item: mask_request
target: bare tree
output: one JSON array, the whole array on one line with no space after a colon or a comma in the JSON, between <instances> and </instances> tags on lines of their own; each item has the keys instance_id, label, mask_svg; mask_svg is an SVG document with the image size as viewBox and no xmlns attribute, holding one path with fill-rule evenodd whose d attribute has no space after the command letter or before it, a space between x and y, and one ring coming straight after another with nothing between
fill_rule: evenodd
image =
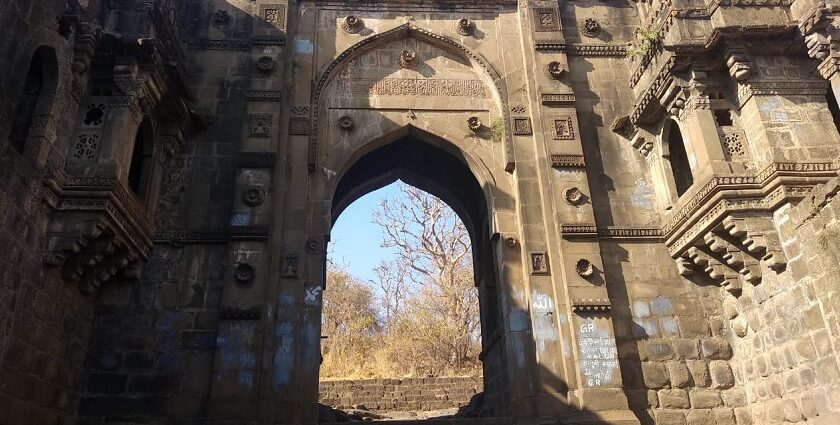
<instances>
[{"instance_id":1,"label":"bare tree","mask_svg":"<svg viewBox=\"0 0 840 425\"><path fill-rule=\"evenodd\" d=\"M395 319L402 314L405 306L406 298L411 295L410 282L408 282L408 271L406 267L405 262L381 261L374 270L377 279L371 282L381 291L380 297L382 313L382 326L384 331L388 332Z\"/></svg>"},{"instance_id":2,"label":"bare tree","mask_svg":"<svg viewBox=\"0 0 840 425\"><path fill-rule=\"evenodd\" d=\"M411 315L422 316L425 325L437 326L432 339L425 342L434 346L435 351L447 353L442 367L460 368L471 362L475 363L479 347L478 334L480 325L477 294L472 276L471 246L468 232L453 210L440 199L412 186L401 184L402 197L394 197L382 200L374 216L374 222L381 226L385 234L383 246L396 248L398 260L407 271L406 275L419 289L418 294L409 300L409 310L400 318L404 323L411 320ZM403 327L401 332L409 332L410 328ZM431 333L425 331L426 340ZM417 339L425 339L418 334Z\"/></svg>"}]
</instances>

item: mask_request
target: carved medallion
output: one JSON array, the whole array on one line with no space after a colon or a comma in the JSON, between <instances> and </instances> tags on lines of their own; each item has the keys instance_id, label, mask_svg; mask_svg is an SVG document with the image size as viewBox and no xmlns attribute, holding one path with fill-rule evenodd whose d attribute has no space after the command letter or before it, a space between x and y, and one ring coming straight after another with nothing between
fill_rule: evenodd
<instances>
[{"instance_id":1,"label":"carved medallion","mask_svg":"<svg viewBox=\"0 0 840 425\"><path fill-rule=\"evenodd\" d=\"M542 252L538 253L530 253L531 261L531 270L532 274L548 274L548 262L546 253Z\"/></svg>"},{"instance_id":2,"label":"carved medallion","mask_svg":"<svg viewBox=\"0 0 840 425\"><path fill-rule=\"evenodd\" d=\"M234 273L234 278L237 283L244 285L253 282L255 275L255 269L250 265L246 263L239 263L236 267Z\"/></svg>"},{"instance_id":3,"label":"carved medallion","mask_svg":"<svg viewBox=\"0 0 840 425\"><path fill-rule=\"evenodd\" d=\"M546 73L552 78L557 79L561 78L566 71L562 64L558 61L553 61L546 65Z\"/></svg>"},{"instance_id":4,"label":"carved medallion","mask_svg":"<svg viewBox=\"0 0 840 425\"><path fill-rule=\"evenodd\" d=\"M564 116L554 119L554 129L555 133L554 140L574 140L574 133L571 116Z\"/></svg>"},{"instance_id":5,"label":"carved medallion","mask_svg":"<svg viewBox=\"0 0 840 425\"><path fill-rule=\"evenodd\" d=\"M462 18L456 21L455 28L457 33L463 36L469 36L474 32L475 26L474 21L473 23L470 19Z\"/></svg>"},{"instance_id":6,"label":"carved medallion","mask_svg":"<svg viewBox=\"0 0 840 425\"><path fill-rule=\"evenodd\" d=\"M257 186L252 186L243 191L242 196L242 201L247 205L251 207L256 207L262 205L264 201L266 196L266 192L262 188Z\"/></svg>"},{"instance_id":7,"label":"carved medallion","mask_svg":"<svg viewBox=\"0 0 840 425\"><path fill-rule=\"evenodd\" d=\"M321 243L318 239L312 238L307 240L306 245L306 251L311 254L317 254L321 253Z\"/></svg>"},{"instance_id":8,"label":"carved medallion","mask_svg":"<svg viewBox=\"0 0 840 425\"><path fill-rule=\"evenodd\" d=\"M525 136L533 134L533 130L532 126L531 119L527 117L518 117L513 119L513 134L519 136Z\"/></svg>"},{"instance_id":9,"label":"carved medallion","mask_svg":"<svg viewBox=\"0 0 840 425\"><path fill-rule=\"evenodd\" d=\"M583 193L576 187L569 187L564 190L564 197L569 204L574 205L579 205L583 199Z\"/></svg>"},{"instance_id":10,"label":"carved medallion","mask_svg":"<svg viewBox=\"0 0 840 425\"><path fill-rule=\"evenodd\" d=\"M414 68L417 63L417 55L416 51L410 49L406 49L400 53L399 62L402 67L408 69Z\"/></svg>"},{"instance_id":11,"label":"carved medallion","mask_svg":"<svg viewBox=\"0 0 840 425\"><path fill-rule=\"evenodd\" d=\"M575 267L575 271L583 278L588 278L594 275L594 267L590 261L586 259L579 259L576 263Z\"/></svg>"},{"instance_id":12,"label":"carved medallion","mask_svg":"<svg viewBox=\"0 0 840 425\"><path fill-rule=\"evenodd\" d=\"M584 36L592 38L597 37L600 33L601 27L597 20L590 18L586 18L581 25L581 32Z\"/></svg>"},{"instance_id":13,"label":"carved medallion","mask_svg":"<svg viewBox=\"0 0 840 425\"><path fill-rule=\"evenodd\" d=\"M535 31L539 32L554 31L560 31L560 23L557 9L551 8L534 8Z\"/></svg>"},{"instance_id":14,"label":"carved medallion","mask_svg":"<svg viewBox=\"0 0 840 425\"><path fill-rule=\"evenodd\" d=\"M212 17L212 22L214 26L220 29L227 29L229 26L232 19L230 13L224 10L216 10Z\"/></svg>"},{"instance_id":15,"label":"carved medallion","mask_svg":"<svg viewBox=\"0 0 840 425\"><path fill-rule=\"evenodd\" d=\"M255 113L249 115L249 137L260 138L267 138L271 136L271 130L273 119L272 113Z\"/></svg>"},{"instance_id":16,"label":"carved medallion","mask_svg":"<svg viewBox=\"0 0 840 425\"><path fill-rule=\"evenodd\" d=\"M468 128L474 132L475 132L479 131L482 127L482 123L479 117L473 116L472 116L468 118L467 122Z\"/></svg>"},{"instance_id":17,"label":"carved medallion","mask_svg":"<svg viewBox=\"0 0 840 425\"><path fill-rule=\"evenodd\" d=\"M515 247L518 243L517 239L514 236L510 236L510 235L505 237L504 241L506 246L507 246L511 248Z\"/></svg>"},{"instance_id":18,"label":"carved medallion","mask_svg":"<svg viewBox=\"0 0 840 425\"><path fill-rule=\"evenodd\" d=\"M351 34L355 34L360 32L364 27L364 23L362 19L354 15L349 15L343 19L341 23L341 26L344 31Z\"/></svg>"},{"instance_id":19,"label":"carved medallion","mask_svg":"<svg viewBox=\"0 0 840 425\"><path fill-rule=\"evenodd\" d=\"M352 118L348 116L344 116L338 119L338 125L341 129L345 130L349 130L352 129L354 123Z\"/></svg>"},{"instance_id":20,"label":"carved medallion","mask_svg":"<svg viewBox=\"0 0 840 425\"><path fill-rule=\"evenodd\" d=\"M261 72L266 74L271 72L275 68L275 63L274 59L269 56L262 56L257 59L256 64L257 69Z\"/></svg>"}]
</instances>

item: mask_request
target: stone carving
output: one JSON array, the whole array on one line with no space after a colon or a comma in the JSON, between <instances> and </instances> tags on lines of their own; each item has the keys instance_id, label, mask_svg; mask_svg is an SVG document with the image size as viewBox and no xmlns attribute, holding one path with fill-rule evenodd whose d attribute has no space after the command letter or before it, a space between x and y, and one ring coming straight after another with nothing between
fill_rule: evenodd
<instances>
[{"instance_id":1,"label":"stone carving","mask_svg":"<svg viewBox=\"0 0 840 425\"><path fill-rule=\"evenodd\" d=\"M83 162L97 159L98 154L100 134L80 133L71 154L71 159L75 162Z\"/></svg>"},{"instance_id":2,"label":"stone carving","mask_svg":"<svg viewBox=\"0 0 840 425\"><path fill-rule=\"evenodd\" d=\"M479 117L475 116L472 116L468 118L467 123L468 127L471 131L475 132L479 131L482 127L483 126L482 122Z\"/></svg>"},{"instance_id":3,"label":"stone carving","mask_svg":"<svg viewBox=\"0 0 840 425\"><path fill-rule=\"evenodd\" d=\"M532 274L547 274L549 270L548 267L548 263L547 254L543 252L538 253L530 253L531 263L531 270Z\"/></svg>"},{"instance_id":4,"label":"stone carving","mask_svg":"<svg viewBox=\"0 0 840 425\"><path fill-rule=\"evenodd\" d=\"M256 66L259 71L263 73L269 73L273 70L275 66L275 62L273 58L269 56L260 56L256 62Z\"/></svg>"},{"instance_id":5,"label":"stone carving","mask_svg":"<svg viewBox=\"0 0 840 425\"><path fill-rule=\"evenodd\" d=\"M273 115L269 113L254 113L249 115L249 137L260 138L269 138L271 135L271 131L273 120Z\"/></svg>"},{"instance_id":6,"label":"stone carving","mask_svg":"<svg viewBox=\"0 0 840 425\"><path fill-rule=\"evenodd\" d=\"M260 90L247 90L244 92L246 100L258 101L269 102L278 102L282 101L282 91Z\"/></svg>"},{"instance_id":7,"label":"stone carving","mask_svg":"<svg viewBox=\"0 0 840 425\"><path fill-rule=\"evenodd\" d=\"M255 269L250 264L244 263L238 263L234 271L234 278L237 283L243 285L249 284L254 281L255 277Z\"/></svg>"},{"instance_id":8,"label":"stone carving","mask_svg":"<svg viewBox=\"0 0 840 425\"><path fill-rule=\"evenodd\" d=\"M562 77L565 74L566 70L563 66L559 61L551 61L546 66L546 72L551 78L558 79Z\"/></svg>"},{"instance_id":9,"label":"stone carving","mask_svg":"<svg viewBox=\"0 0 840 425\"><path fill-rule=\"evenodd\" d=\"M557 9L553 8L534 8L535 31L539 32L556 31L560 31L561 28Z\"/></svg>"},{"instance_id":10,"label":"stone carving","mask_svg":"<svg viewBox=\"0 0 840 425\"><path fill-rule=\"evenodd\" d=\"M362 19L357 16L353 15L349 15L343 19L341 23L341 26L344 31L351 34L356 34L360 32L364 27L364 23Z\"/></svg>"},{"instance_id":11,"label":"stone carving","mask_svg":"<svg viewBox=\"0 0 840 425\"><path fill-rule=\"evenodd\" d=\"M411 69L415 67L418 61L417 59L417 55L416 51L410 49L406 49L401 51L399 58L399 63L402 68Z\"/></svg>"},{"instance_id":12,"label":"stone carving","mask_svg":"<svg viewBox=\"0 0 840 425\"><path fill-rule=\"evenodd\" d=\"M289 126L289 135L308 135L310 131L310 119L307 117L290 117Z\"/></svg>"},{"instance_id":13,"label":"stone carving","mask_svg":"<svg viewBox=\"0 0 840 425\"><path fill-rule=\"evenodd\" d=\"M527 117L518 117L513 119L513 134L519 136L527 136L533 134L533 130L532 126L531 119Z\"/></svg>"},{"instance_id":14,"label":"stone carving","mask_svg":"<svg viewBox=\"0 0 840 425\"><path fill-rule=\"evenodd\" d=\"M576 187L568 187L563 191L564 197L569 204L574 205L579 205L582 201L584 197L583 193Z\"/></svg>"},{"instance_id":15,"label":"stone carving","mask_svg":"<svg viewBox=\"0 0 840 425\"><path fill-rule=\"evenodd\" d=\"M574 140L574 131L572 123L572 116L562 116L553 120L554 128L554 140Z\"/></svg>"},{"instance_id":16,"label":"stone carving","mask_svg":"<svg viewBox=\"0 0 840 425\"><path fill-rule=\"evenodd\" d=\"M96 104L89 104L82 123L83 127L99 127L103 123L105 115L106 105L102 103Z\"/></svg>"},{"instance_id":17,"label":"stone carving","mask_svg":"<svg viewBox=\"0 0 840 425\"><path fill-rule=\"evenodd\" d=\"M252 207L256 207L262 205L265 199L266 195L266 191L260 187L254 186L246 189L242 192L242 201L248 206Z\"/></svg>"},{"instance_id":18,"label":"stone carving","mask_svg":"<svg viewBox=\"0 0 840 425\"><path fill-rule=\"evenodd\" d=\"M590 261L586 259L579 259L575 265L575 270L581 277L586 278L593 276L595 271L594 267Z\"/></svg>"},{"instance_id":19,"label":"stone carving","mask_svg":"<svg viewBox=\"0 0 840 425\"><path fill-rule=\"evenodd\" d=\"M295 278L299 277L298 272L298 267L299 261L297 257L293 256L287 256L282 259L281 273L281 277L288 278Z\"/></svg>"},{"instance_id":20,"label":"stone carving","mask_svg":"<svg viewBox=\"0 0 840 425\"><path fill-rule=\"evenodd\" d=\"M580 24L581 32L584 36L592 38L597 37L601 31L601 27L598 21L593 18L587 18Z\"/></svg>"},{"instance_id":21,"label":"stone carving","mask_svg":"<svg viewBox=\"0 0 840 425\"><path fill-rule=\"evenodd\" d=\"M460 18L462 19L457 20L455 24L455 28L457 33L463 36L467 36L472 35L475 29L475 23L469 19L465 18Z\"/></svg>"},{"instance_id":22,"label":"stone carving","mask_svg":"<svg viewBox=\"0 0 840 425\"><path fill-rule=\"evenodd\" d=\"M311 238L306 241L306 251L311 254L317 254L321 253L322 249L321 248L321 243L318 239L312 238Z\"/></svg>"},{"instance_id":23,"label":"stone carving","mask_svg":"<svg viewBox=\"0 0 840 425\"><path fill-rule=\"evenodd\" d=\"M212 20L214 26L220 29L227 29L231 22L232 18L229 12L225 10L217 10L213 13Z\"/></svg>"},{"instance_id":24,"label":"stone carving","mask_svg":"<svg viewBox=\"0 0 840 425\"><path fill-rule=\"evenodd\" d=\"M344 130L348 130L352 129L354 124L352 118L348 116L344 116L340 118L339 118L337 123L340 128Z\"/></svg>"},{"instance_id":25,"label":"stone carving","mask_svg":"<svg viewBox=\"0 0 840 425\"><path fill-rule=\"evenodd\" d=\"M513 236L508 235L504 239L505 245L508 247L512 248L514 247L518 244L518 240Z\"/></svg>"},{"instance_id":26,"label":"stone carving","mask_svg":"<svg viewBox=\"0 0 840 425\"><path fill-rule=\"evenodd\" d=\"M515 105L510 108L511 113L516 114L524 114L528 111L527 110L524 105Z\"/></svg>"},{"instance_id":27,"label":"stone carving","mask_svg":"<svg viewBox=\"0 0 840 425\"><path fill-rule=\"evenodd\" d=\"M353 79L342 78L335 81L335 96L340 97L373 96L415 96L466 97L487 98L487 92L483 82L479 80L433 79L417 78L354 79Z\"/></svg>"},{"instance_id":28,"label":"stone carving","mask_svg":"<svg viewBox=\"0 0 840 425\"><path fill-rule=\"evenodd\" d=\"M285 30L286 10L286 6L282 4L265 4L260 6L260 11L259 16L265 24L276 29L281 30Z\"/></svg>"}]
</instances>

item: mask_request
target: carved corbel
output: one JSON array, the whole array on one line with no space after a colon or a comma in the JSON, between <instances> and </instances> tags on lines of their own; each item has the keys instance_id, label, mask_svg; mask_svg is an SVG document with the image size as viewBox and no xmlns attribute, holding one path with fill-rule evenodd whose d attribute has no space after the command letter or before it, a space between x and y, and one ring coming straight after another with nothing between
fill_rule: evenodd
<instances>
[{"instance_id":1,"label":"carved corbel","mask_svg":"<svg viewBox=\"0 0 840 425\"><path fill-rule=\"evenodd\" d=\"M780 240L771 219L766 217L750 217L742 218L730 216L724 219L723 224L723 228L731 235L739 239L748 252L759 257L761 261L765 261L770 268L776 271L783 269L786 265L786 259L783 253Z\"/></svg>"},{"instance_id":2,"label":"carved corbel","mask_svg":"<svg viewBox=\"0 0 840 425\"><path fill-rule=\"evenodd\" d=\"M743 48L739 46L730 46L726 52L726 63L730 76L737 81L745 81L752 75L753 65L752 60Z\"/></svg>"}]
</instances>

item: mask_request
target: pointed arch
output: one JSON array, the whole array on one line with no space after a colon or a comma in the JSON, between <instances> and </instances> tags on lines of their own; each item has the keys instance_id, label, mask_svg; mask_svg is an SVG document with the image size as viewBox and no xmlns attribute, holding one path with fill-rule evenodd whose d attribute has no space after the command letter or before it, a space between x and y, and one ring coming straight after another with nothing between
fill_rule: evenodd
<instances>
[{"instance_id":1,"label":"pointed arch","mask_svg":"<svg viewBox=\"0 0 840 425\"><path fill-rule=\"evenodd\" d=\"M443 49L463 55L479 65L493 84L495 99L499 106L504 126L505 171L513 172L515 165L515 161L512 144L511 127L510 118L507 112L508 107L506 86L500 75L490 63L483 56L453 39L430 31L409 22L392 29L369 37L362 40L345 50L316 74L316 83L313 94L310 138L308 156L309 168L311 172L317 168L318 158L318 148L317 144L319 117L323 91L335 77L338 71L346 66L349 62L367 52L383 45L391 41L408 37L412 37Z\"/></svg>"}]
</instances>

